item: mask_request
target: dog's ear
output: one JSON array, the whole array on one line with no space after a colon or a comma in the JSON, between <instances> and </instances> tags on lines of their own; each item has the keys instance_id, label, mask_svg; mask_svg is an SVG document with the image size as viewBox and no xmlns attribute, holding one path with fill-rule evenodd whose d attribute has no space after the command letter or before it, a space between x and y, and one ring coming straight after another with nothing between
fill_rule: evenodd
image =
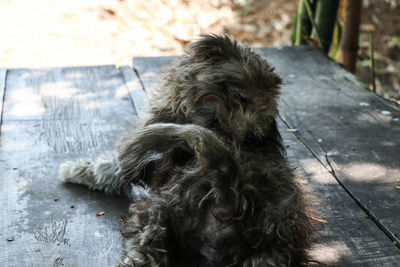
<instances>
[{"instance_id":1,"label":"dog's ear","mask_svg":"<svg viewBox=\"0 0 400 267\"><path fill-rule=\"evenodd\" d=\"M230 57L234 56L238 54L238 46L237 42L226 35L221 36L217 35L201 35L200 39L189 46L187 53L197 60L217 60L226 59Z\"/></svg>"}]
</instances>

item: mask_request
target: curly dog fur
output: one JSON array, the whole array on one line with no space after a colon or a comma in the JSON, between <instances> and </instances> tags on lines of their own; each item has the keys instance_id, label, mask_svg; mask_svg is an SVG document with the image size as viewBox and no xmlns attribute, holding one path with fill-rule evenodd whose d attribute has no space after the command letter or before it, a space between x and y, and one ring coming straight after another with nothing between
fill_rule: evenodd
<instances>
[{"instance_id":1,"label":"curly dog fur","mask_svg":"<svg viewBox=\"0 0 400 267\"><path fill-rule=\"evenodd\" d=\"M162 82L150 97L149 117L134 131L118 143L117 151L105 154L95 159L82 159L76 162L68 162L60 167L60 176L67 182L84 184L93 189L130 195L133 200L127 217L122 222L121 233L126 254L120 261L119 266L218 266L240 266L244 267L267 266L298 266L307 265L308 259L306 251L310 244L310 236L313 227L302 189L287 161L276 121L277 112L277 101L281 80L264 58L255 51L225 36L205 35L189 47L187 53L171 65Z\"/></svg>"}]
</instances>

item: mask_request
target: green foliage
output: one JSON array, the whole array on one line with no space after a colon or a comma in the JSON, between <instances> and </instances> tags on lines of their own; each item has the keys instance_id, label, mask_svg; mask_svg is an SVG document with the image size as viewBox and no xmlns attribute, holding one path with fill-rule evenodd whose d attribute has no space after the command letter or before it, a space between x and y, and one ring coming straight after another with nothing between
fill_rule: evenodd
<instances>
[{"instance_id":1,"label":"green foliage","mask_svg":"<svg viewBox=\"0 0 400 267\"><path fill-rule=\"evenodd\" d=\"M297 13L296 13L293 19L292 23L293 27L292 29L291 38L290 37L292 45L295 45L296 43L297 29L296 31L297 27L297 17L298 17Z\"/></svg>"},{"instance_id":2,"label":"green foliage","mask_svg":"<svg viewBox=\"0 0 400 267\"><path fill-rule=\"evenodd\" d=\"M312 29L312 22L313 16L311 15L310 17L309 13L314 13L312 12L314 11L308 12L307 5L313 10L315 1L314 1L310 4L311 3L307 0L300 0L297 12L295 15L295 19L293 24L292 39L292 43L297 45L301 44L305 44L310 40L310 36Z\"/></svg>"},{"instance_id":3,"label":"green foliage","mask_svg":"<svg viewBox=\"0 0 400 267\"><path fill-rule=\"evenodd\" d=\"M316 39L319 45L325 54L329 52L332 41L332 37L335 29L334 48L334 52L335 56L339 47L341 31L341 27L337 23L337 13L340 0L317 0L313 1L307 0L299 0L299 6L295 17L295 21L292 34L292 43L297 45L304 44L313 39Z\"/></svg>"},{"instance_id":4,"label":"green foliage","mask_svg":"<svg viewBox=\"0 0 400 267\"><path fill-rule=\"evenodd\" d=\"M342 28L343 28L342 24L338 19L335 24L335 28L334 29L332 45L330 50L330 54L332 58L336 61L338 59L338 55L340 50L340 44L342 33Z\"/></svg>"},{"instance_id":5,"label":"green foliage","mask_svg":"<svg viewBox=\"0 0 400 267\"><path fill-rule=\"evenodd\" d=\"M322 43L322 49L324 53L328 53L331 45L334 28L337 17L337 13L339 5L340 0L318 0L317 4L315 16L315 20L318 30L318 32L314 26L312 36L319 37Z\"/></svg>"}]
</instances>

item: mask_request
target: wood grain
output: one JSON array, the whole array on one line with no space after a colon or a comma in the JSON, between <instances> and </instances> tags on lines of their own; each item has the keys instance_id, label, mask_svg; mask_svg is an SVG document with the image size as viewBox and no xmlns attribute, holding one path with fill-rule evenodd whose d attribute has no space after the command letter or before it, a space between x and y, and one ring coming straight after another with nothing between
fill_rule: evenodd
<instances>
[{"instance_id":1,"label":"wood grain","mask_svg":"<svg viewBox=\"0 0 400 267\"><path fill-rule=\"evenodd\" d=\"M366 218L366 214L349 195L331 173L329 167L324 160L325 156L324 146L322 148L313 133L299 127L306 117L308 105L304 104L302 113L298 113L299 107L290 105L288 99L297 99L301 106L302 97L298 100L296 95L291 95L294 90L289 85L298 86L298 91L302 90L302 83L292 83L288 80L298 77L293 74L296 67L300 68L302 62L293 61L298 60L294 54L309 51L313 53L320 53L307 47L296 48L268 49L268 56L273 64L277 66L277 70L284 77L286 82L280 102L281 112L284 121L280 121L280 128L291 160L298 168L299 173L303 175L307 184L306 188L320 200L320 205L316 205L323 219L327 222L317 233L312 254L317 260L330 266L395 266L400 264L400 255L399 251L375 223ZM150 90L158 81L160 77L158 73L174 58L154 58L150 60L146 58L134 58L133 62L146 89ZM316 74L328 77L340 67L325 58L321 61L322 66L318 65L321 59L314 58L312 62L316 70ZM313 84L315 91L307 97L317 99L319 94L324 94L323 87ZM292 120L287 120L288 116L294 116L297 120L295 125L297 132L288 133L289 129L293 128ZM302 78L310 83L314 80L314 72L309 71ZM314 127L318 128L318 116L325 114L324 107L320 111L315 113ZM357 80L348 82L357 87L362 86ZM312 141L313 146L308 145L308 140ZM342 74L347 72L340 70Z\"/></svg>"},{"instance_id":2,"label":"wood grain","mask_svg":"<svg viewBox=\"0 0 400 267\"><path fill-rule=\"evenodd\" d=\"M2 219L0 223L0 266L113 266L117 261L121 253L118 219L121 215L127 212L128 200L122 197L108 196L99 192L91 192L82 186L63 183L58 177L58 168L61 163L83 157L93 157L108 150L113 150L115 141L125 133L126 123L136 116L129 98L129 92L121 72L111 65L100 67L86 67L43 69L13 69L8 71L6 85L5 109L2 128L2 144L0 148L0 215ZM97 218L96 213L104 210L105 215ZM32 107L43 107L39 112L33 112Z\"/></svg>"},{"instance_id":3,"label":"wood grain","mask_svg":"<svg viewBox=\"0 0 400 267\"><path fill-rule=\"evenodd\" d=\"M110 66L92 67L83 67L40 69L14 69L9 71L7 77L7 92L4 111L4 117L8 120L32 120L36 119L45 120L62 120L79 119L88 120L101 116L107 116L111 119L117 114L130 114L132 107L130 101L120 101L129 96L126 91L126 87L119 70L111 65Z\"/></svg>"}]
</instances>

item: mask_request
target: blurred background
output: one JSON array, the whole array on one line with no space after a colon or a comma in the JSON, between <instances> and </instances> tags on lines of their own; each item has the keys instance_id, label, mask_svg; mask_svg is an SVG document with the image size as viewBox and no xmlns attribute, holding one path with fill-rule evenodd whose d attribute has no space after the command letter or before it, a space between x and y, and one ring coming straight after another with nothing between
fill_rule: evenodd
<instances>
[{"instance_id":1,"label":"blurred background","mask_svg":"<svg viewBox=\"0 0 400 267\"><path fill-rule=\"evenodd\" d=\"M227 33L246 43L256 47L291 45L293 40L294 23L300 0L203 0L199 1L177 0L37 0L0 0L0 67L32 67L98 65L103 64L130 65L132 56L153 56L174 55L182 53L185 46L198 35L204 33ZM400 103L400 0L363 0L359 44L356 69L356 74L367 83L371 85L370 65L371 35L375 59L375 76L376 92ZM342 13L339 8L338 23ZM315 39L306 41L315 44ZM335 59L331 51L330 56Z\"/></svg>"}]
</instances>

